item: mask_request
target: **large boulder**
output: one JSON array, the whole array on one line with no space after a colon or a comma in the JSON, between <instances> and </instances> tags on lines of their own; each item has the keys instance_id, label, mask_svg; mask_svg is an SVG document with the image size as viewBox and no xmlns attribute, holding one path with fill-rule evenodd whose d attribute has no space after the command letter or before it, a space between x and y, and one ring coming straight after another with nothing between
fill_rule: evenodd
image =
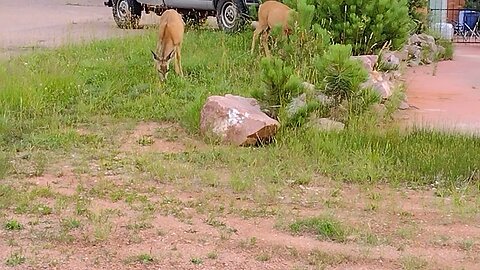
<instances>
[{"instance_id":1,"label":"large boulder","mask_svg":"<svg viewBox=\"0 0 480 270\"><path fill-rule=\"evenodd\" d=\"M363 65L368 72L373 71L374 67L378 60L378 56L376 55L361 55L359 56L351 56L352 59L361 61Z\"/></svg>"},{"instance_id":2,"label":"large boulder","mask_svg":"<svg viewBox=\"0 0 480 270\"><path fill-rule=\"evenodd\" d=\"M220 138L223 142L241 146L253 145L261 141L265 141L271 139L275 134L279 126L279 122L269 117L261 111L259 104L255 99L227 94L224 96L210 96L207 100L201 111L200 126L201 133L205 135L212 135L215 137Z\"/></svg>"}]
</instances>

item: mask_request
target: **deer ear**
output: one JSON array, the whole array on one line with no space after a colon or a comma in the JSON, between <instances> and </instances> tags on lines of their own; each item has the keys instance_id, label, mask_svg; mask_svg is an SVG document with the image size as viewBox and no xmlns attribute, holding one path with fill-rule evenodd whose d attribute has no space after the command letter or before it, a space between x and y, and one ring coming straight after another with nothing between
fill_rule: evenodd
<instances>
[{"instance_id":1,"label":"deer ear","mask_svg":"<svg viewBox=\"0 0 480 270\"><path fill-rule=\"evenodd\" d=\"M156 55L156 53L151 50L151 52L153 56L154 60L160 61L159 57Z\"/></svg>"}]
</instances>

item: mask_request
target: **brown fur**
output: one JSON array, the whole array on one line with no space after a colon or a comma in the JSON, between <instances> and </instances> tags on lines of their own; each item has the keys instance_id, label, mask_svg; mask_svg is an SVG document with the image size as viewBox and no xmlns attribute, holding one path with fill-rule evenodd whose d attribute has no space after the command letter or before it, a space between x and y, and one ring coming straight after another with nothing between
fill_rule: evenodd
<instances>
[{"instance_id":1,"label":"brown fur","mask_svg":"<svg viewBox=\"0 0 480 270\"><path fill-rule=\"evenodd\" d=\"M283 32L287 34L291 31L288 27L288 21L289 15L292 10L284 4L276 1L270 0L272 1L267 1L260 5L258 11L258 23L254 32L253 37L251 51L253 55L256 39L258 39L258 35L262 34L261 39L261 44L265 51L265 53L268 57L270 54L267 43L268 35L268 31L275 26L280 24L283 28Z\"/></svg>"},{"instance_id":2,"label":"brown fur","mask_svg":"<svg viewBox=\"0 0 480 270\"><path fill-rule=\"evenodd\" d=\"M184 23L180 14L176 11L172 9L164 11L159 21L159 33L156 52L152 51L156 68L162 81L165 80L169 69L169 64L172 59L175 58L175 72L183 77L183 73L181 65L181 50L184 32Z\"/></svg>"}]
</instances>

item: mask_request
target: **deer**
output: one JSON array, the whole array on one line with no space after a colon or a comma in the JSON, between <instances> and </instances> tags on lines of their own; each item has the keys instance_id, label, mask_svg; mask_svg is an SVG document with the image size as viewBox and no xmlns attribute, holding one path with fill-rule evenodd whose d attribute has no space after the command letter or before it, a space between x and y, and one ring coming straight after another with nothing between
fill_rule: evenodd
<instances>
[{"instance_id":1,"label":"deer","mask_svg":"<svg viewBox=\"0 0 480 270\"><path fill-rule=\"evenodd\" d=\"M270 51L269 51L267 42L268 38L269 30L278 25L281 25L283 30L283 34L287 34L291 31L288 25L289 16L293 10L285 4L272 0L270 0L263 3L259 6L258 13L258 22L255 28L253 35L252 45L251 50L251 54L255 53L254 52L256 40L257 40L259 35L262 34L260 43L263 47L267 56L270 56Z\"/></svg>"},{"instance_id":2,"label":"deer","mask_svg":"<svg viewBox=\"0 0 480 270\"><path fill-rule=\"evenodd\" d=\"M169 65L172 59L175 58L174 67L177 74L183 77L183 73L181 65L181 51L185 24L180 14L176 10L171 9L164 11L159 20L159 34L157 43L156 52L152 51L155 67L158 72L161 81L165 81L169 71Z\"/></svg>"}]
</instances>

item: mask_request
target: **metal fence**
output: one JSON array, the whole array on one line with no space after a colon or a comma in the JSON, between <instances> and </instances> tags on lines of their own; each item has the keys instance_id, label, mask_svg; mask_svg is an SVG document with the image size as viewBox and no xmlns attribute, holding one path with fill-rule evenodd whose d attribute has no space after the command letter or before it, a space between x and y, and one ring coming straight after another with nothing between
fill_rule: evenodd
<instances>
[{"instance_id":1,"label":"metal fence","mask_svg":"<svg viewBox=\"0 0 480 270\"><path fill-rule=\"evenodd\" d=\"M443 6L438 7L434 5L433 6L431 1L430 7L429 20L431 29L439 34L443 37L451 40L457 43L480 43L480 31L479 26L480 14L479 10L464 8L443 8Z\"/></svg>"}]
</instances>

